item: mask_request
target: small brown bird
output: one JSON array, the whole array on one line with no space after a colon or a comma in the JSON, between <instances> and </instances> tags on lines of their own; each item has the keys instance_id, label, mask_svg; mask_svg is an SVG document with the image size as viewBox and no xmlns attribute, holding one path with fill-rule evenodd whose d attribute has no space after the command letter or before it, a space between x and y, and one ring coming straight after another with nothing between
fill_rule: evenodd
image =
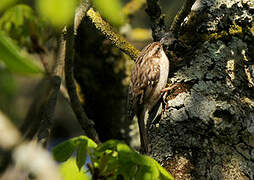
<instances>
[{"instance_id":1,"label":"small brown bird","mask_svg":"<svg viewBox=\"0 0 254 180\"><path fill-rule=\"evenodd\" d=\"M148 139L146 126L146 122L148 118L148 114L157 103L161 96L161 92L165 86L166 86L169 72L169 61L166 55L160 42L153 42L145 47L141 52L136 61L136 63L132 71L130 84L129 87L128 103L129 117L131 120L136 115L138 119L139 130L140 132L141 152L147 153L148 149Z\"/></svg>"}]
</instances>

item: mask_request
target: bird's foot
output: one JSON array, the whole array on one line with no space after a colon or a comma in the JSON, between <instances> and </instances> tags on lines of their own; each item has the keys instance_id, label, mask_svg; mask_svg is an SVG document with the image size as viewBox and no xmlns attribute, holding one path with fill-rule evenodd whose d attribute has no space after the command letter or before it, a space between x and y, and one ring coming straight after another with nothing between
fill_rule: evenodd
<instances>
[{"instance_id":1,"label":"bird's foot","mask_svg":"<svg viewBox=\"0 0 254 180\"><path fill-rule=\"evenodd\" d=\"M169 99L173 99L176 95L178 90L179 88L179 90L183 88L183 85L180 83L174 83L176 84L171 84L167 87L161 90L162 95L162 99L164 103L162 110L162 113L163 115L166 110L167 108L167 102Z\"/></svg>"},{"instance_id":2,"label":"bird's foot","mask_svg":"<svg viewBox=\"0 0 254 180\"><path fill-rule=\"evenodd\" d=\"M167 93L172 91L170 90L172 90L179 86L181 84L177 83L175 84L171 84L167 87L161 90L161 92L163 95L162 94L163 101L166 105L167 104L166 99L167 101L167 97L169 93Z\"/></svg>"}]
</instances>

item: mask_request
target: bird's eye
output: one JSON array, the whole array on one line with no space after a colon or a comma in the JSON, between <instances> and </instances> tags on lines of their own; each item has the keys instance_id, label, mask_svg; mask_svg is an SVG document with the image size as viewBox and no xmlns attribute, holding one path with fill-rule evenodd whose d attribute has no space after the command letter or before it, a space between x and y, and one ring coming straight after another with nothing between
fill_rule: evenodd
<instances>
[{"instance_id":1,"label":"bird's eye","mask_svg":"<svg viewBox=\"0 0 254 180\"><path fill-rule=\"evenodd\" d=\"M156 49L156 53L159 52L160 48L159 45Z\"/></svg>"}]
</instances>

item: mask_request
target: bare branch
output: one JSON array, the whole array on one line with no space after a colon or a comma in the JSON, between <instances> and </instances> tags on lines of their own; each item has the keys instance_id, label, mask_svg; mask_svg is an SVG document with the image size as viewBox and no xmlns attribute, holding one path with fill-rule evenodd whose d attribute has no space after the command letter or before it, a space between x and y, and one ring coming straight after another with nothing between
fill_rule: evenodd
<instances>
[{"instance_id":1,"label":"bare branch","mask_svg":"<svg viewBox=\"0 0 254 180\"><path fill-rule=\"evenodd\" d=\"M82 20L86 14L87 11L90 6L90 0L82 0L82 2L81 2L79 7L76 9L74 21L74 35L77 35L77 30Z\"/></svg>"},{"instance_id":2,"label":"bare branch","mask_svg":"<svg viewBox=\"0 0 254 180\"><path fill-rule=\"evenodd\" d=\"M57 58L53 69L52 73L45 76L37 86L36 89L36 97L31 105L26 117L20 129L25 138L32 139L38 132L38 140L42 142L45 146L50 133L52 126L52 121L54 116L55 108L60 87L63 72L64 64L63 60L61 58Z\"/></svg>"},{"instance_id":3,"label":"bare branch","mask_svg":"<svg viewBox=\"0 0 254 180\"><path fill-rule=\"evenodd\" d=\"M48 138L49 138L53 122L52 121L54 116L55 108L59 91L61 83L61 78L58 76L52 76L51 78L50 76L49 83L48 81L50 87L49 88L47 91L46 102L42 105L41 110L43 111L42 118L43 118L41 122L40 128L38 134L38 140L45 145L47 144Z\"/></svg>"},{"instance_id":4,"label":"bare branch","mask_svg":"<svg viewBox=\"0 0 254 180\"><path fill-rule=\"evenodd\" d=\"M94 128L94 122L88 118L80 102L79 98L77 94L76 86L74 81L73 72L73 68L74 52L75 54L74 47L74 32L73 27L70 27L65 29L64 33L65 53L64 59L65 63L65 75L66 85L70 99L71 105L74 112L82 128L85 132L87 136L94 140L96 143L100 143L100 141L96 131Z\"/></svg>"},{"instance_id":5,"label":"bare branch","mask_svg":"<svg viewBox=\"0 0 254 180\"><path fill-rule=\"evenodd\" d=\"M61 77L55 75L55 76L45 76L37 86L36 91L37 93L32 104L31 105L26 117L20 129L25 138L31 139L36 135L34 134L38 133L38 139L39 141L43 141L46 146L46 142L49 136L51 130L53 117L54 117L55 108L57 100L57 96L60 88L61 81Z\"/></svg>"},{"instance_id":6,"label":"bare branch","mask_svg":"<svg viewBox=\"0 0 254 180\"><path fill-rule=\"evenodd\" d=\"M161 8L159 4L158 0L147 0L147 6L146 11L150 18L151 22L151 28L153 33L152 34L154 41L158 41L162 38L166 31L165 28L164 15L161 14Z\"/></svg>"},{"instance_id":7,"label":"bare branch","mask_svg":"<svg viewBox=\"0 0 254 180\"><path fill-rule=\"evenodd\" d=\"M171 30L176 37L177 37L179 32L180 32L180 28L181 24L190 12L191 10L192 5L193 5L196 0L185 0L185 2L180 11L178 11L177 15L176 15L172 24L171 23L170 32Z\"/></svg>"}]
</instances>

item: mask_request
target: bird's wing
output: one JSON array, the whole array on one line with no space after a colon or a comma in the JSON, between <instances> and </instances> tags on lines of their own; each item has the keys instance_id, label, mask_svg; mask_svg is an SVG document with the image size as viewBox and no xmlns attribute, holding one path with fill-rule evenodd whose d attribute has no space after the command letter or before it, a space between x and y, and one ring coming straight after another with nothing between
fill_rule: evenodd
<instances>
[{"instance_id":1,"label":"bird's wing","mask_svg":"<svg viewBox=\"0 0 254 180\"><path fill-rule=\"evenodd\" d=\"M133 72L131 76L131 80L129 88L128 102L128 106L130 118L133 118L134 114L133 110L137 110L138 106L143 104L144 100L147 97L152 93L154 87L155 87L159 80L160 74L160 67L158 61L154 59L148 59L144 61L138 61L137 59L137 63L133 70Z\"/></svg>"}]
</instances>

